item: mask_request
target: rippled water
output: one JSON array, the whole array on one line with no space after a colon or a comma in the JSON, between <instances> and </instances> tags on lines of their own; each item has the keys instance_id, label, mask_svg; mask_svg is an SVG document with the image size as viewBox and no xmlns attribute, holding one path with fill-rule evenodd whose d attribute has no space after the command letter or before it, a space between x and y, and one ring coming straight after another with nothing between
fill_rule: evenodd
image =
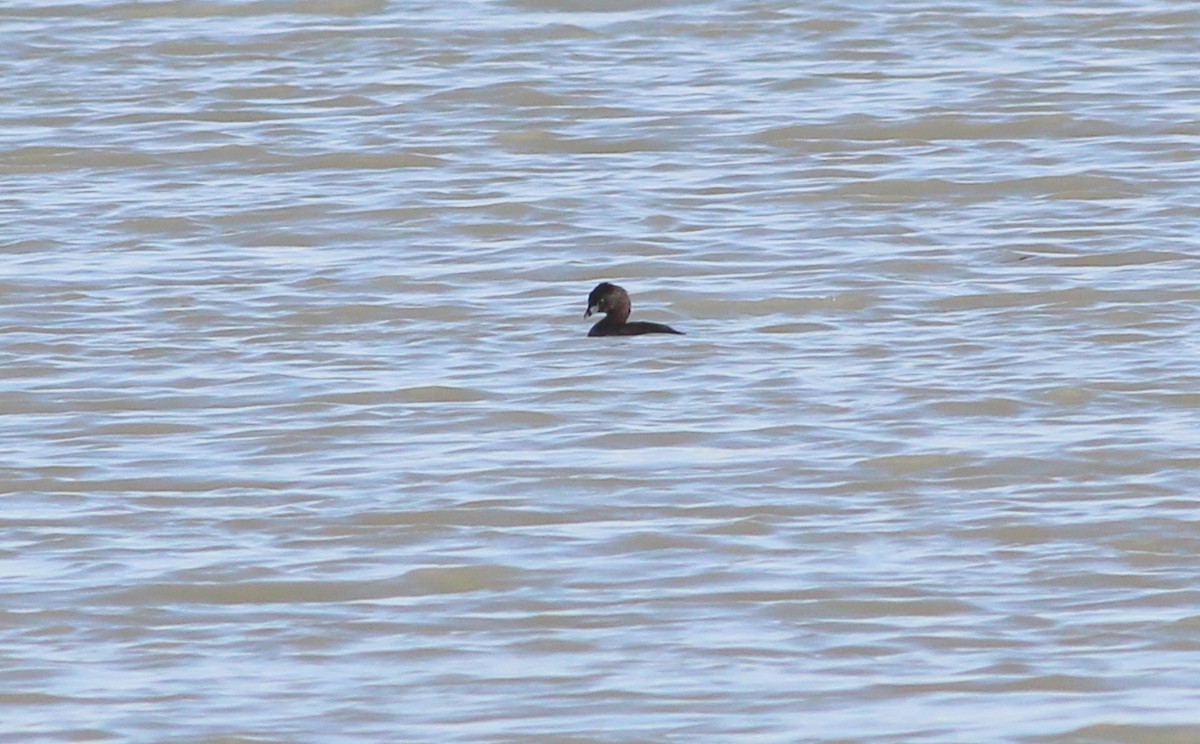
<instances>
[{"instance_id":1,"label":"rippled water","mask_svg":"<svg viewBox=\"0 0 1200 744\"><path fill-rule=\"evenodd\" d=\"M1 488L0 737L5 741L349 742L353 741L1200 742L1200 282L1199 10L1193 2L787 2L222 0L52 2L13 0L0 9L0 484ZM583 300L601 279L630 288L637 318L671 323L689 335L588 339Z\"/></svg>"}]
</instances>

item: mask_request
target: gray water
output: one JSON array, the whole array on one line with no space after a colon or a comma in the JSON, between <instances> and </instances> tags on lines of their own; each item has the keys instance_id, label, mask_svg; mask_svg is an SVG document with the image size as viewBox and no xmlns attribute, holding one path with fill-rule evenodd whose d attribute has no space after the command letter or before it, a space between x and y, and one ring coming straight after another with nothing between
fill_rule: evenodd
<instances>
[{"instance_id":1,"label":"gray water","mask_svg":"<svg viewBox=\"0 0 1200 744\"><path fill-rule=\"evenodd\" d=\"M1163 742L1200 742L1200 363L1200 7L1189 1L795 3L782 0L88 1L9 0L0 11L0 565L0 739L7 742ZM671 323L688 335L588 339L584 298L603 279L629 288L636 318Z\"/></svg>"}]
</instances>

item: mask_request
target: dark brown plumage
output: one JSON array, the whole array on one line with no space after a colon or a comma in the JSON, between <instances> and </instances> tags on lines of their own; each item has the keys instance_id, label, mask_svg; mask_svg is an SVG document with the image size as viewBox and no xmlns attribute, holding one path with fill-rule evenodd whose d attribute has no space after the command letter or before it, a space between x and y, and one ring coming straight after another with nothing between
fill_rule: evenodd
<instances>
[{"instance_id":1,"label":"dark brown plumage","mask_svg":"<svg viewBox=\"0 0 1200 744\"><path fill-rule=\"evenodd\" d=\"M590 330L587 336L629 336L653 333L684 334L664 324L644 321L627 322L632 308L628 293L621 287L604 281L595 287L589 295L587 309L584 317L590 317L593 312L605 313L606 317L599 321Z\"/></svg>"}]
</instances>

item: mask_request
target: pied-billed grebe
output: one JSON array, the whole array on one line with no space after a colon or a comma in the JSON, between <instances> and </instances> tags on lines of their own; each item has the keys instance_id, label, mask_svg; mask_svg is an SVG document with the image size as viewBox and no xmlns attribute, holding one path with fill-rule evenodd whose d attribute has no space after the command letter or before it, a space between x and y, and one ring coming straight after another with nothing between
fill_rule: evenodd
<instances>
[{"instance_id":1,"label":"pied-billed grebe","mask_svg":"<svg viewBox=\"0 0 1200 744\"><path fill-rule=\"evenodd\" d=\"M593 312L605 313L606 317L599 321L590 330L587 336L628 336L652 333L684 334L664 324L642 321L627 322L631 309L631 303L628 293L621 287L604 281L594 288L588 298L588 306L584 318L590 317Z\"/></svg>"}]
</instances>

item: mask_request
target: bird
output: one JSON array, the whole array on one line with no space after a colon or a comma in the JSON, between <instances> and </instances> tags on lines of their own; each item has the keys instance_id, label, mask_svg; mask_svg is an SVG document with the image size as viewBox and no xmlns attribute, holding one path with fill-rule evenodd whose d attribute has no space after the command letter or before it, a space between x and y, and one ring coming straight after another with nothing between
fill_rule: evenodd
<instances>
[{"instance_id":1,"label":"bird","mask_svg":"<svg viewBox=\"0 0 1200 744\"><path fill-rule=\"evenodd\" d=\"M588 337L603 336L629 336L656 333L686 335L665 324L645 321L627 321L631 311L631 302L628 292L620 286L607 282L602 282L595 287L588 296L588 305L583 317L588 318L595 312L603 313L607 316L595 323L588 333Z\"/></svg>"}]
</instances>

